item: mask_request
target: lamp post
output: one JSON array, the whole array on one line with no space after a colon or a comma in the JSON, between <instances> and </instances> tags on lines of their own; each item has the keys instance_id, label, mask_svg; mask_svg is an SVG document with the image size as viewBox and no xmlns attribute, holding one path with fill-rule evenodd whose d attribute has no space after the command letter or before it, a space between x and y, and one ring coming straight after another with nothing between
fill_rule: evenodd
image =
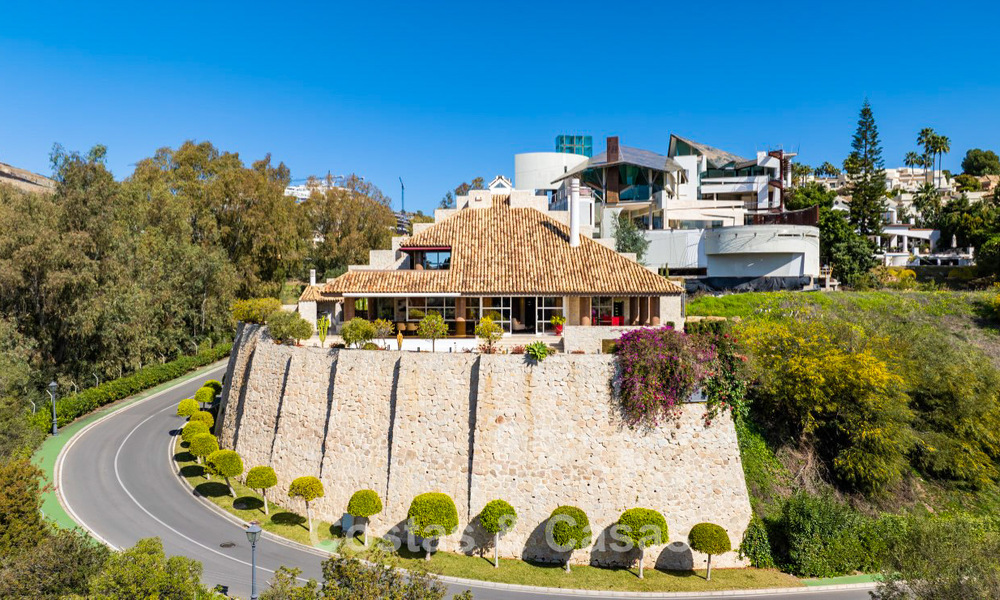
<instances>
[{"instance_id":1,"label":"lamp post","mask_svg":"<svg viewBox=\"0 0 1000 600\"><path fill-rule=\"evenodd\" d=\"M252 521L248 526L246 530L247 539L251 545L251 558L252 556L251 569L252 576L251 585L251 593L250 600L257 600L256 570L255 549L262 530L257 521Z\"/></svg>"},{"instance_id":2,"label":"lamp post","mask_svg":"<svg viewBox=\"0 0 1000 600\"><path fill-rule=\"evenodd\" d=\"M59 384L52 380L48 386L48 391L50 395L51 399L52 407L52 434L54 437L57 433L57 427L56 404L55 394Z\"/></svg>"}]
</instances>

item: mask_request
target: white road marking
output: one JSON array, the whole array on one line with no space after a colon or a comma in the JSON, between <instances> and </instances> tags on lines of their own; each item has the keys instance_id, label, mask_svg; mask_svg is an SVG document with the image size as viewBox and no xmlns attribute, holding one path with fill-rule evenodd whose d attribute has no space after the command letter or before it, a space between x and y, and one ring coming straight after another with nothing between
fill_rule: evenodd
<instances>
[{"instance_id":1,"label":"white road marking","mask_svg":"<svg viewBox=\"0 0 1000 600\"><path fill-rule=\"evenodd\" d=\"M62 476L64 459L74 445L90 430L110 418L175 390L180 387L185 385L195 378L191 378L147 397L110 412L77 432L69 442L63 447L58 456L54 468L54 478L56 482L56 492L57 498L72 519L87 531L93 537L115 551L120 549L102 536L84 522L73 509L67 498L63 496L63 481ZM215 369L207 371L203 375L213 374L221 371L225 372L226 366L221 366Z\"/></svg>"},{"instance_id":2,"label":"white road marking","mask_svg":"<svg viewBox=\"0 0 1000 600\"><path fill-rule=\"evenodd\" d=\"M121 452L124 446L137 429L153 418L168 410L174 409L171 405L151 415L135 426L125 437L120 444L115 454L114 463L115 476L120 486L137 507L162 526L182 538L208 551L233 561L249 567L251 563L228 555L206 545L186 535L168 524L159 518L142 505L128 489L121 478L119 467L119 460ZM272 573L275 571L259 566L257 568Z\"/></svg>"}]
</instances>

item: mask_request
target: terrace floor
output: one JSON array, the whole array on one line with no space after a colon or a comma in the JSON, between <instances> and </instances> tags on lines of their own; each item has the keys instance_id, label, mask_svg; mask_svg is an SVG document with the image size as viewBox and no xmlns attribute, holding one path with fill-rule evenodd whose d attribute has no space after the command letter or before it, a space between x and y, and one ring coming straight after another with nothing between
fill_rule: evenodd
<instances>
[{"instance_id":1,"label":"terrace floor","mask_svg":"<svg viewBox=\"0 0 1000 600\"><path fill-rule=\"evenodd\" d=\"M497 344L500 348L508 350L517 346L526 346L534 342L541 341L562 350L562 336L553 334L535 334L508 334ZM463 338L446 338L437 340L434 346L435 352L462 352L467 349L474 350L478 348L481 342L477 337L465 337ZM433 349L429 340L413 337L404 337L402 351L429 352ZM391 350L399 350L396 337L373 341L377 344L386 347ZM330 334L326 340L326 347L342 343L340 336ZM319 338L315 335L308 340L302 340L304 346L320 347Z\"/></svg>"}]
</instances>

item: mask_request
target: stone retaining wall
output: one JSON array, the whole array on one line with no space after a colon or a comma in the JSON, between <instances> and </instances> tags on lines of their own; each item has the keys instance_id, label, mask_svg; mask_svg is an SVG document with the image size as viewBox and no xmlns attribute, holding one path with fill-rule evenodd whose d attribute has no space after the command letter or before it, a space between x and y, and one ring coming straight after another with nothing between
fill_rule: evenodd
<instances>
[{"instance_id":1,"label":"stone retaining wall","mask_svg":"<svg viewBox=\"0 0 1000 600\"><path fill-rule=\"evenodd\" d=\"M459 511L461 529L441 542L441 548L477 551L462 542L488 540L474 519L486 502L503 497L519 511L518 525L501 540L501 555L557 562L567 558L544 544L544 523L553 509L565 503L581 507L590 517L595 546L572 554L575 563L624 564L638 556L610 551L610 528L623 510L633 507L655 508L667 516L671 544L647 550L646 564L674 568L704 567L705 557L691 552L684 541L692 525L706 520L722 525L738 545L751 514L734 427L727 417L704 426L702 404L684 404L675 420L652 431L633 431L619 425L609 385L614 359L605 355L554 355L539 364L528 363L523 355L441 354L286 347L274 344L260 328L247 325L238 333L220 414L220 443L241 453L248 467L270 463L278 473L280 491L296 477L313 474L322 478L327 496L315 502L314 516L338 523L353 491L371 487L381 495L386 509L369 524L374 535L402 529L410 499L423 492L438 491L451 495ZM734 552L715 559L718 566L742 566Z\"/></svg>"}]
</instances>

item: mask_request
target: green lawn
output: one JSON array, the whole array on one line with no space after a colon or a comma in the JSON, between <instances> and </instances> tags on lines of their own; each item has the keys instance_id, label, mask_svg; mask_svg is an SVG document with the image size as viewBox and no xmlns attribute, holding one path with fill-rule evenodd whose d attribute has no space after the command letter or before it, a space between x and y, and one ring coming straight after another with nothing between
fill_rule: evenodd
<instances>
[{"instance_id":1,"label":"green lawn","mask_svg":"<svg viewBox=\"0 0 1000 600\"><path fill-rule=\"evenodd\" d=\"M501 569L495 569L489 559L446 552L436 552L429 563L420 556L408 555L404 549L399 556L399 566L406 568L424 568L433 573L461 578L536 586L619 591L703 591L784 587L795 587L803 585L797 578L777 571L752 569L714 569L712 581L705 581L705 571L666 572L647 569L643 581L638 578L635 570L574 566L571 573L566 574L560 565L535 564L513 559L501 559ZM364 547L359 541L352 541L346 544L339 531L329 523L314 520L314 534L308 532L306 518L269 501L270 517L265 517L260 496L232 479L237 498L233 499L222 480L216 477L207 479L178 436L174 456L183 477L202 495L218 506L246 521L258 520L263 529L291 540L331 551L341 549L364 556Z\"/></svg>"},{"instance_id":2,"label":"green lawn","mask_svg":"<svg viewBox=\"0 0 1000 600\"><path fill-rule=\"evenodd\" d=\"M660 571L646 568L642 581L638 578L637 571L621 568L605 568L573 565L571 573L566 573L561 565L535 564L513 559L501 559L499 569L494 569L491 559L439 552L428 563L420 557L402 557L400 563L404 568L423 566L432 573L470 579L535 586L614 591L653 591L672 592L795 587L804 585L796 578L775 570L741 569L713 569L711 581L705 581L705 571Z\"/></svg>"},{"instance_id":3,"label":"green lawn","mask_svg":"<svg viewBox=\"0 0 1000 600\"><path fill-rule=\"evenodd\" d=\"M860 311L888 313L920 319L945 316L964 317L986 316L986 304L994 297L990 292L918 291L869 291L865 292L769 292L737 293L718 296L702 295L688 299L687 314L692 316L753 317L799 314L804 310L814 309L835 314L852 315Z\"/></svg>"},{"instance_id":4,"label":"green lawn","mask_svg":"<svg viewBox=\"0 0 1000 600\"><path fill-rule=\"evenodd\" d=\"M258 493L244 486L234 479L230 479L237 496L233 498L222 479L214 476L209 479L205 477L203 468L197 464L195 457L186 451L187 444L176 437L174 458L178 465L181 474L198 493L223 509L246 521L257 520L263 529L291 540L307 545L328 548L334 545L338 539L332 532L330 523L314 519L312 535L308 530L306 518L269 501L270 516L264 515L263 502ZM272 494L277 495L281 492L272 488Z\"/></svg>"}]
</instances>

